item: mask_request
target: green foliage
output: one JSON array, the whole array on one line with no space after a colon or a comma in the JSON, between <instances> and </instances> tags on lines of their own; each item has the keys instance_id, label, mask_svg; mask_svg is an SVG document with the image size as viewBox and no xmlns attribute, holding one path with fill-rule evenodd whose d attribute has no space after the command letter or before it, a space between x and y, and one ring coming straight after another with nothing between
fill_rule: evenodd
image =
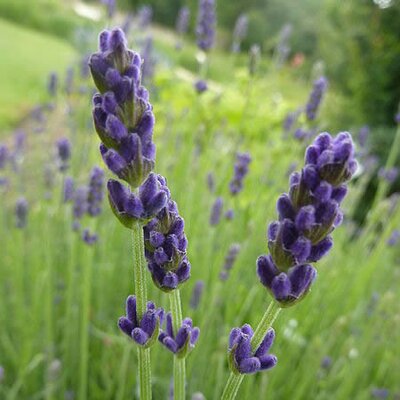
<instances>
[{"instance_id":1,"label":"green foliage","mask_svg":"<svg viewBox=\"0 0 400 400\"><path fill-rule=\"evenodd\" d=\"M63 75L62 69L74 60L76 53L67 43L59 39L51 37L45 34L22 28L12 23L0 19L0 52L1 56L0 69L0 128L9 127L14 124L36 103L43 102L46 98L46 89L48 74L54 70ZM46 54L46 57L39 57L40 54Z\"/></svg>"},{"instance_id":2,"label":"green foliage","mask_svg":"<svg viewBox=\"0 0 400 400\"><path fill-rule=\"evenodd\" d=\"M57 36L61 38L66 38L73 41L75 31L77 27L87 24L87 21L73 13L70 7L57 0L36 0L28 3L24 0L0 0L0 14L1 18L7 19L34 29L49 33Z\"/></svg>"}]
</instances>

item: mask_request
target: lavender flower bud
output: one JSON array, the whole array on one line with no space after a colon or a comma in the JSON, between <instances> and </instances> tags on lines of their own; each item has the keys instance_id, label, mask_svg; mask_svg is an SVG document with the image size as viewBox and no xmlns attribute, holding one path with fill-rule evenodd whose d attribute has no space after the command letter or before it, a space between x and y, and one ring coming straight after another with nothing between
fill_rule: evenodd
<instances>
[{"instance_id":1,"label":"lavender flower bud","mask_svg":"<svg viewBox=\"0 0 400 400\"><path fill-rule=\"evenodd\" d=\"M209 51L213 47L215 38L215 28L216 22L215 9L215 5L214 0L199 0L197 23L196 33L197 35L197 44L200 49L204 51Z\"/></svg>"},{"instance_id":2,"label":"lavender flower bud","mask_svg":"<svg viewBox=\"0 0 400 400\"><path fill-rule=\"evenodd\" d=\"M398 230L394 230L391 235L389 239L387 240L387 244L390 246L395 246L400 240L400 231Z\"/></svg>"},{"instance_id":3,"label":"lavender flower bud","mask_svg":"<svg viewBox=\"0 0 400 400\"><path fill-rule=\"evenodd\" d=\"M98 240L98 236L96 233L92 233L88 230L90 229L84 229L82 233L82 240L87 244L90 246L94 245Z\"/></svg>"},{"instance_id":4,"label":"lavender flower bud","mask_svg":"<svg viewBox=\"0 0 400 400\"><path fill-rule=\"evenodd\" d=\"M0 145L0 169L4 169L5 166L8 160L9 156L8 148L5 145L1 144Z\"/></svg>"},{"instance_id":5,"label":"lavender flower bud","mask_svg":"<svg viewBox=\"0 0 400 400\"><path fill-rule=\"evenodd\" d=\"M220 279L223 281L227 280L229 276L230 270L232 269L241 248L239 244L235 243L230 246L230 247L225 257L224 264L222 270L220 274Z\"/></svg>"},{"instance_id":6,"label":"lavender flower bud","mask_svg":"<svg viewBox=\"0 0 400 400\"><path fill-rule=\"evenodd\" d=\"M397 124L400 124L400 112L396 114L394 119Z\"/></svg>"},{"instance_id":7,"label":"lavender flower bud","mask_svg":"<svg viewBox=\"0 0 400 400\"><path fill-rule=\"evenodd\" d=\"M307 104L305 110L306 116L309 121L315 120L317 112L328 85L327 78L321 77L314 82L313 89L311 93Z\"/></svg>"},{"instance_id":8,"label":"lavender flower bud","mask_svg":"<svg viewBox=\"0 0 400 400\"><path fill-rule=\"evenodd\" d=\"M27 223L28 208L28 204L27 200L23 197L21 197L17 199L15 206L16 226L16 227L21 229L25 228Z\"/></svg>"},{"instance_id":9,"label":"lavender flower bud","mask_svg":"<svg viewBox=\"0 0 400 400\"><path fill-rule=\"evenodd\" d=\"M95 166L91 172L89 184L88 188L87 209L88 214L93 217L99 215L101 211L103 196L104 172L101 168Z\"/></svg>"},{"instance_id":10,"label":"lavender flower bud","mask_svg":"<svg viewBox=\"0 0 400 400\"><path fill-rule=\"evenodd\" d=\"M299 115L299 112L297 111L293 111L295 112L288 112L286 116L283 123L283 129L287 132L291 131L292 128L296 122L297 119Z\"/></svg>"},{"instance_id":11,"label":"lavender flower bud","mask_svg":"<svg viewBox=\"0 0 400 400\"><path fill-rule=\"evenodd\" d=\"M329 252L333 244L330 234L341 222L343 216L339 206L347 192L345 183L349 180L355 171L357 164L353 156L354 148L351 136L347 133L340 133L334 140L328 133L322 133L315 140L313 144L306 149L305 166L300 174L296 172L291 175L289 194L282 194L277 202L277 208L279 220L271 223L268 229L268 247L271 255L258 257L257 270L261 283L267 287L277 301L284 307L291 306L303 298L308 291L316 276L316 271L309 263L316 262Z\"/></svg>"},{"instance_id":12,"label":"lavender flower bud","mask_svg":"<svg viewBox=\"0 0 400 400\"><path fill-rule=\"evenodd\" d=\"M146 82L150 82L154 75L154 71L155 63L152 53L153 53L153 41L152 37L147 37L144 41L143 46L141 52L141 56L143 60L142 69L142 79Z\"/></svg>"},{"instance_id":13,"label":"lavender flower bud","mask_svg":"<svg viewBox=\"0 0 400 400\"><path fill-rule=\"evenodd\" d=\"M178 34L181 35L186 34L188 29L190 16L190 11L188 7L184 6L179 11L176 22L176 29Z\"/></svg>"},{"instance_id":14,"label":"lavender flower bud","mask_svg":"<svg viewBox=\"0 0 400 400\"><path fill-rule=\"evenodd\" d=\"M237 18L234 29L233 34L232 52L236 53L240 51L240 47L242 42L245 38L247 34L248 26L248 19L247 15L243 14L242 14Z\"/></svg>"},{"instance_id":15,"label":"lavender flower bud","mask_svg":"<svg viewBox=\"0 0 400 400\"><path fill-rule=\"evenodd\" d=\"M154 122L154 117L147 90L141 84L140 70L142 61L139 55L126 48L126 39L122 30L116 29L110 31L104 31L100 34L99 43L100 51L91 56L89 63L92 75L95 83L100 92L93 97L93 117L96 130L102 142L100 148L103 159L110 170L133 187L137 188L147 177L154 167L155 153L155 146L152 141Z\"/></svg>"},{"instance_id":16,"label":"lavender flower bud","mask_svg":"<svg viewBox=\"0 0 400 400\"><path fill-rule=\"evenodd\" d=\"M74 181L72 177L68 176L67 176L64 181L63 194L63 199L64 203L65 203L73 201L74 195Z\"/></svg>"},{"instance_id":17,"label":"lavender flower bud","mask_svg":"<svg viewBox=\"0 0 400 400\"><path fill-rule=\"evenodd\" d=\"M171 291L190 278L190 264L186 256L187 240L184 231L184 220L179 214L176 203L171 200L169 200L166 206L144 227L145 253L148 263L148 267L151 273L154 284L160 289L166 292Z\"/></svg>"},{"instance_id":18,"label":"lavender flower bud","mask_svg":"<svg viewBox=\"0 0 400 400\"><path fill-rule=\"evenodd\" d=\"M148 302L146 311L139 322L136 306L136 297L131 295L127 298L126 305L126 316L119 319L118 324L120 330L134 340L139 345L145 348L147 348L153 345L159 334L159 330L164 318L164 312L162 308L156 308L153 302Z\"/></svg>"},{"instance_id":19,"label":"lavender flower bud","mask_svg":"<svg viewBox=\"0 0 400 400\"><path fill-rule=\"evenodd\" d=\"M239 328L233 328L230 334L228 352L229 350L229 365L232 372L236 374L252 374L260 371L269 369L273 367L277 364L277 360L276 356L268 354L269 350L273 344L275 333L273 329L269 329L260 345L258 347L254 352L252 351L251 342L254 333L250 325L246 324Z\"/></svg>"},{"instance_id":20,"label":"lavender flower bud","mask_svg":"<svg viewBox=\"0 0 400 400\"><path fill-rule=\"evenodd\" d=\"M81 219L87 211L88 203L87 205L88 192L88 188L85 186L79 186L76 190L74 194L73 214L74 218L76 220L77 220Z\"/></svg>"},{"instance_id":21,"label":"lavender flower bud","mask_svg":"<svg viewBox=\"0 0 400 400\"><path fill-rule=\"evenodd\" d=\"M223 201L222 197L218 197L215 201L212 207L211 211L210 218L209 222L211 226L213 226L218 225L220 221L223 208Z\"/></svg>"},{"instance_id":22,"label":"lavender flower bud","mask_svg":"<svg viewBox=\"0 0 400 400\"><path fill-rule=\"evenodd\" d=\"M229 185L229 188L232 195L237 195L243 188L243 181L248 172L248 167L251 161L251 157L249 153L237 153L236 157L236 161L234 167L234 175Z\"/></svg>"},{"instance_id":23,"label":"lavender flower bud","mask_svg":"<svg viewBox=\"0 0 400 400\"><path fill-rule=\"evenodd\" d=\"M215 189L215 180L213 172L209 172L207 175L207 185L210 192L210 193L214 193Z\"/></svg>"},{"instance_id":24,"label":"lavender flower bud","mask_svg":"<svg viewBox=\"0 0 400 400\"><path fill-rule=\"evenodd\" d=\"M285 24L281 30L279 35L279 39L278 43L276 47L276 52L277 56L276 60L277 64L279 67L283 65L286 61L290 53L291 47L290 49L289 41L292 31L292 26L289 24Z\"/></svg>"},{"instance_id":25,"label":"lavender flower bud","mask_svg":"<svg viewBox=\"0 0 400 400\"><path fill-rule=\"evenodd\" d=\"M225 218L230 221L231 220L234 218L234 210L232 209L228 209L225 213Z\"/></svg>"},{"instance_id":26,"label":"lavender flower bud","mask_svg":"<svg viewBox=\"0 0 400 400\"><path fill-rule=\"evenodd\" d=\"M198 94L201 94L208 90L208 86L206 81L201 79L200 79L196 81L194 85L195 89Z\"/></svg>"},{"instance_id":27,"label":"lavender flower bud","mask_svg":"<svg viewBox=\"0 0 400 400\"><path fill-rule=\"evenodd\" d=\"M73 67L69 67L66 72L65 84L65 88L64 89L66 94L69 95L72 93L73 89L74 70Z\"/></svg>"},{"instance_id":28,"label":"lavender flower bud","mask_svg":"<svg viewBox=\"0 0 400 400\"><path fill-rule=\"evenodd\" d=\"M151 22L152 21L153 11L151 6L145 5L138 10L138 24L141 29L145 29Z\"/></svg>"},{"instance_id":29,"label":"lavender flower bud","mask_svg":"<svg viewBox=\"0 0 400 400\"><path fill-rule=\"evenodd\" d=\"M60 171L66 171L69 167L69 161L71 157L71 146L70 141L66 138L61 138L56 142L58 154L59 163L59 167Z\"/></svg>"},{"instance_id":30,"label":"lavender flower bud","mask_svg":"<svg viewBox=\"0 0 400 400\"><path fill-rule=\"evenodd\" d=\"M50 96L55 97L57 93L58 79L57 73L53 72L51 73L50 74L48 80L48 91L50 95Z\"/></svg>"},{"instance_id":31,"label":"lavender flower bud","mask_svg":"<svg viewBox=\"0 0 400 400\"><path fill-rule=\"evenodd\" d=\"M109 19L112 19L115 13L116 9L116 0L102 0L102 2L106 7L107 11L107 15Z\"/></svg>"},{"instance_id":32,"label":"lavender flower bud","mask_svg":"<svg viewBox=\"0 0 400 400\"><path fill-rule=\"evenodd\" d=\"M181 326L175 334L174 329L172 323L172 318L171 313L168 313L166 317L166 329L161 331L158 339L166 348L172 352L179 358L185 358L190 352L194 347L199 337L200 331L199 327L194 327L191 318L185 318L182 322Z\"/></svg>"},{"instance_id":33,"label":"lavender flower bud","mask_svg":"<svg viewBox=\"0 0 400 400\"><path fill-rule=\"evenodd\" d=\"M361 127L358 133L358 141L360 145L360 146L364 148L366 146L370 132L370 129L368 125L364 125L366 126Z\"/></svg>"},{"instance_id":34,"label":"lavender flower bud","mask_svg":"<svg viewBox=\"0 0 400 400\"><path fill-rule=\"evenodd\" d=\"M3 367L0 365L0 385L3 381L5 376L5 372Z\"/></svg>"},{"instance_id":35,"label":"lavender flower bud","mask_svg":"<svg viewBox=\"0 0 400 400\"><path fill-rule=\"evenodd\" d=\"M132 228L132 224L136 221L146 222L155 217L166 204L170 196L170 194L165 182L164 178L159 175L151 173L140 188L138 194L131 192L129 188L114 180L110 179L107 184L109 201L113 212L123 225L128 228Z\"/></svg>"},{"instance_id":36,"label":"lavender flower bud","mask_svg":"<svg viewBox=\"0 0 400 400\"><path fill-rule=\"evenodd\" d=\"M389 390L385 388L375 388L371 390L371 396L377 399L388 399L389 395Z\"/></svg>"},{"instance_id":37,"label":"lavender flower bud","mask_svg":"<svg viewBox=\"0 0 400 400\"><path fill-rule=\"evenodd\" d=\"M193 289L192 296L190 302L190 307L195 310L198 308L200 302L204 287L204 281L200 280L197 280Z\"/></svg>"},{"instance_id":38,"label":"lavender flower bud","mask_svg":"<svg viewBox=\"0 0 400 400\"><path fill-rule=\"evenodd\" d=\"M394 167L389 169L381 168L378 173L378 176L389 183L393 183L395 182L397 178L399 173L399 169L396 167Z\"/></svg>"},{"instance_id":39,"label":"lavender flower bud","mask_svg":"<svg viewBox=\"0 0 400 400\"><path fill-rule=\"evenodd\" d=\"M249 54L249 74L252 78L257 73L261 57L261 50L259 45L257 44L253 44L250 49Z\"/></svg>"}]
</instances>

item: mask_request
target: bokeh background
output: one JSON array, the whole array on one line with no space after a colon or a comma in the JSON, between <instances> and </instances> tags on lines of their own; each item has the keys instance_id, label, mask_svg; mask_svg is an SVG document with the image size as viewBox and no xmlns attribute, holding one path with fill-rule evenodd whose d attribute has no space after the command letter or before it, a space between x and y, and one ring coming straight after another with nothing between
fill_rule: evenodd
<instances>
[{"instance_id":1,"label":"bokeh background","mask_svg":"<svg viewBox=\"0 0 400 400\"><path fill-rule=\"evenodd\" d=\"M302 167L304 151L318 132L350 131L356 143L359 168L343 207L346 220L334 233L335 247L318 266L319 275L310 294L301 303L283 312L275 324L277 337L273 350L280 364L269 372L246 377L239 394L239 399L400 399L400 308L398 298L400 282L400 209L397 201L400 188L400 135L395 116L399 113L400 87L400 2L396 0L364 0L341 2L334 0L216 0L217 29L216 44L207 55L196 47L197 0L139 1L118 0L111 16L108 1L38 0L0 0L0 384L0 399L137 399L137 369L134 345L119 332L116 322L124 312L125 298L133 292L130 234L112 215L106 200L96 219L78 211L94 165L105 169L98 151L98 141L91 119L91 98L95 89L87 67L88 56L97 49L97 35L103 28L121 26L126 31L129 47L143 55L143 84L148 88L156 119L154 141L157 147L156 171L165 175L185 222L192 277L181 289L184 313L203 331L198 344L188 359L188 399L198 391L207 399L218 399L228 376L227 339L230 329L246 322L255 326L271 300L255 274L255 259L267 251L266 227L276 217L275 202L280 193L287 191L289 173ZM164 348L156 345L152 354L154 399L169 398L173 357ZM248 152L252 158L242 192L234 196L229 190L237 152ZM308 121L303 112L315 80L323 76L329 81L315 121ZM168 310L168 298L153 286L149 277L149 297ZM177 16L183 6L189 7L188 29L177 33ZM239 249L224 279L220 275L232 245ZM71 156L64 160L59 150L59 140L67 138L71 146ZM218 223L209 223L216 199L224 204ZM234 33L238 17L245 16L247 28L239 40ZM73 178L75 189L70 199L65 198L65 183ZM197 305L192 302L195 285L204 288ZM208 89L200 94L195 85L199 78L206 80Z\"/></svg>"}]
</instances>

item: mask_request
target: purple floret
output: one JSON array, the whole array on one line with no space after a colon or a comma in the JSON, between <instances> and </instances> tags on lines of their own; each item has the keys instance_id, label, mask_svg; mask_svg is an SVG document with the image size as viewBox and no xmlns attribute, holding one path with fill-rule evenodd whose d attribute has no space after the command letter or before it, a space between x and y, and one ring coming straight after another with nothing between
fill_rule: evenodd
<instances>
[{"instance_id":1,"label":"purple floret","mask_svg":"<svg viewBox=\"0 0 400 400\"><path fill-rule=\"evenodd\" d=\"M126 305L126 316L119 318L118 325L122 332L129 336L131 338L139 345L145 347L151 346L155 341L159 333L159 329L164 320L164 312L162 308L156 308L153 302L148 302L146 310L141 319L138 318L136 303L136 296L131 295L127 298Z\"/></svg>"},{"instance_id":2,"label":"purple floret","mask_svg":"<svg viewBox=\"0 0 400 400\"><path fill-rule=\"evenodd\" d=\"M191 318L185 318L182 323L177 332L174 332L172 321L172 316L169 312L166 317L166 327L159 335L158 339L164 346L178 357L186 357L189 352L193 349L198 339L200 334L200 330L198 327L194 327Z\"/></svg>"},{"instance_id":3,"label":"purple floret","mask_svg":"<svg viewBox=\"0 0 400 400\"><path fill-rule=\"evenodd\" d=\"M274 367L277 363L277 357L268 353L273 343L275 336L274 329L270 328L262 341L255 351L253 351L251 341L254 334L253 330L249 324L245 324L240 328L233 328L230 333L228 350L230 354L229 358L231 370L237 374L251 374Z\"/></svg>"},{"instance_id":4,"label":"purple floret","mask_svg":"<svg viewBox=\"0 0 400 400\"><path fill-rule=\"evenodd\" d=\"M169 199L167 203L161 210L144 228L145 248L145 253L149 268L153 281L157 287L166 292L172 291L189 279L191 266L187 258L187 239L184 230L184 220L179 214L176 203Z\"/></svg>"}]
</instances>

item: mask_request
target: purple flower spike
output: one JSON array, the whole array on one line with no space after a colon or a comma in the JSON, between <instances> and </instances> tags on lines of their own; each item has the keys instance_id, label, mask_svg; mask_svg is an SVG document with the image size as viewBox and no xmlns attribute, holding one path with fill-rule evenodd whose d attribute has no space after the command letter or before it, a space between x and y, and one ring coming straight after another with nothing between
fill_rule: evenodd
<instances>
[{"instance_id":1,"label":"purple flower spike","mask_svg":"<svg viewBox=\"0 0 400 400\"><path fill-rule=\"evenodd\" d=\"M119 319L118 324L120 330L135 341L139 345L146 348L150 347L156 340L159 334L159 330L164 318L164 312L162 308L156 308L153 302L147 302L147 309L140 321L138 319L136 305L136 297L131 295L127 298L126 305L126 316Z\"/></svg>"},{"instance_id":2,"label":"purple flower spike","mask_svg":"<svg viewBox=\"0 0 400 400\"><path fill-rule=\"evenodd\" d=\"M191 318L185 318L182 322L181 326L175 334L172 325L172 316L169 312L166 317L166 330L161 332L158 339L165 347L173 353L179 358L185 358L190 352L194 347L199 337L200 331L199 327L194 327Z\"/></svg>"},{"instance_id":3,"label":"purple flower spike","mask_svg":"<svg viewBox=\"0 0 400 400\"><path fill-rule=\"evenodd\" d=\"M335 228L341 224L344 215L339 207L347 192L346 182L351 178L357 166L353 156L354 148L351 136L345 132L333 138L327 133L322 133L317 137L312 145L307 148L305 158L305 165L301 173L295 172L291 175L289 192L280 196L277 202L278 220L271 223L268 229L268 247L270 252L270 256L261 256L257 262L257 271L260 281L283 307L291 306L303 298L308 291L316 276L316 270L308 264L318 261L329 252L333 245L333 241L330 235Z\"/></svg>"},{"instance_id":4,"label":"purple flower spike","mask_svg":"<svg viewBox=\"0 0 400 400\"><path fill-rule=\"evenodd\" d=\"M230 247L225 257L224 264L221 272L220 273L220 279L223 281L227 280L230 272L233 267L233 266L240 251L240 245L236 243L235 243L230 246Z\"/></svg>"},{"instance_id":5,"label":"purple flower spike","mask_svg":"<svg viewBox=\"0 0 400 400\"><path fill-rule=\"evenodd\" d=\"M91 216L96 216L100 214L102 209L103 193L104 175L104 171L100 168L95 166L91 172L89 184L88 189L87 209L87 213Z\"/></svg>"},{"instance_id":6,"label":"purple flower spike","mask_svg":"<svg viewBox=\"0 0 400 400\"><path fill-rule=\"evenodd\" d=\"M15 206L16 226L17 228L21 229L25 228L27 224L28 208L28 204L27 200L23 197L21 197L17 199Z\"/></svg>"},{"instance_id":7,"label":"purple flower spike","mask_svg":"<svg viewBox=\"0 0 400 400\"><path fill-rule=\"evenodd\" d=\"M9 153L8 148L4 145L0 143L0 169L3 169L5 166L9 158Z\"/></svg>"},{"instance_id":8,"label":"purple flower spike","mask_svg":"<svg viewBox=\"0 0 400 400\"><path fill-rule=\"evenodd\" d=\"M157 287L164 291L168 292L175 289L190 277L190 264L186 256L187 240L184 231L184 222L182 217L180 216L175 202L169 200L163 209L144 227L145 249L145 253L148 263L148 267L151 273L153 281Z\"/></svg>"},{"instance_id":9,"label":"purple flower spike","mask_svg":"<svg viewBox=\"0 0 400 400\"><path fill-rule=\"evenodd\" d=\"M89 63L93 79L100 93L95 94L93 98L93 116L95 128L102 142L100 150L105 163L112 172L135 188L139 187L145 180L154 167L155 155L155 147L152 141L154 122L154 117L147 90L141 84L141 72L142 60L139 54L127 49L125 36L122 30L117 29L110 31L103 31L99 38L99 51L91 56Z\"/></svg>"},{"instance_id":10,"label":"purple flower spike","mask_svg":"<svg viewBox=\"0 0 400 400\"><path fill-rule=\"evenodd\" d=\"M248 172L250 161L251 163L251 157L249 153L237 153L236 157L236 161L234 167L234 175L229 185L229 188L232 195L237 195L243 188L243 181Z\"/></svg>"},{"instance_id":11,"label":"purple flower spike","mask_svg":"<svg viewBox=\"0 0 400 400\"><path fill-rule=\"evenodd\" d=\"M236 53L240 52L240 47L242 42L245 38L247 34L248 26L248 19L247 15L243 14L242 14L237 18L234 29L233 34L232 53Z\"/></svg>"},{"instance_id":12,"label":"purple flower spike","mask_svg":"<svg viewBox=\"0 0 400 400\"><path fill-rule=\"evenodd\" d=\"M71 157L71 146L70 141L66 138L62 138L57 141L57 147L59 163L59 167L60 171L66 171L69 167L69 161Z\"/></svg>"},{"instance_id":13,"label":"purple flower spike","mask_svg":"<svg viewBox=\"0 0 400 400\"><path fill-rule=\"evenodd\" d=\"M215 201L212 207L211 212L210 219L209 221L211 226L215 226L219 224L220 221L223 208L223 201L222 197L218 197Z\"/></svg>"},{"instance_id":14,"label":"purple flower spike","mask_svg":"<svg viewBox=\"0 0 400 400\"><path fill-rule=\"evenodd\" d=\"M275 334L273 328L269 329L260 345L258 347L254 352L252 351L251 340L254 334L254 333L250 325L246 324L239 328L233 328L230 335L228 351L229 351L229 364L232 371L236 374L252 374L262 370L266 370L275 366L277 362L277 357L268 353L274 341Z\"/></svg>"},{"instance_id":15,"label":"purple flower spike","mask_svg":"<svg viewBox=\"0 0 400 400\"><path fill-rule=\"evenodd\" d=\"M319 107L325 93L328 85L328 81L325 77L321 77L314 82L314 86L305 109L306 116L309 121L315 120L317 113Z\"/></svg>"},{"instance_id":16,"label":"purple flower spike","mask_svg":"<svg viewBox=\"0 0 400 400\"><path fill-rule=\"evenodd\" d=\"M197 44L200 49L204 51L209 51L213 47L215 38L215 28L216 22L215 9L215 5L214 0L199 0L197 23L196 33L197 35Z\"/></svg>"},{"instance_id":17,"label":"purple flower spike","mask_svg":"<svg viewBox=\"0 0 400 400\"><path fill-rule=\"evenodd\" d=\"M74 193L74 181L72 177L68 176L67 176L64 181L63 192L63 199L64 203L65 203L73 201Z\"/></svg>"}]
</instances>

